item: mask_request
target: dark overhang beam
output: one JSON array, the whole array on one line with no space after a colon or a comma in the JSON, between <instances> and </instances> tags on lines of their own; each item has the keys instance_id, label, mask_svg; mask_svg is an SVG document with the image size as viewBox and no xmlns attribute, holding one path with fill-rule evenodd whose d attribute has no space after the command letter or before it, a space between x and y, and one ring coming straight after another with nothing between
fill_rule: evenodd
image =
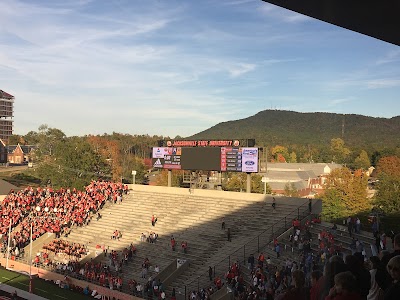
<instances>
[{"instance_id":1,"label":"dark overhang beam","mask_svg":"<svg viewBox=\"0 0 400 300\"><path fill-rule=\"evenodd\" d=\"M310 17L354 31L390 43L400 46L400 0L261 0L270 3Z\"/></svg>"}]
</instances>

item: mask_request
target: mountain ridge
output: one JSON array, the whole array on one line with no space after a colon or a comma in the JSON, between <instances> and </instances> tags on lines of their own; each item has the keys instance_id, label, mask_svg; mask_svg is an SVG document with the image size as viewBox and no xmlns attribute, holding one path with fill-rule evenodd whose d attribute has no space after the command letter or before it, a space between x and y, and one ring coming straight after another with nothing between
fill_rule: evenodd
<instances>
[{"instance_id":1,"label":"mountain ridge","mask_svg":"<svg viewBox=\"0 0 400 300\"><path fill-rule=\"evenodd\" d=\"M285 145L292 144L305 145L314 144L319 145L329 143L332 138L342 138L346 144L355 147L360 147L373 146L374 148L395 147L400 147L400 116L396 116L391 118L373 117L356 114L344 114L321 112L310 112L306 113L282 110L265 110L259 112L252 116L236 120L222 122L215 125L188 138L193 139L236 139L255 138L257 145L264 145L262 146L282 144Z\"/></svg>"}]
</instances>

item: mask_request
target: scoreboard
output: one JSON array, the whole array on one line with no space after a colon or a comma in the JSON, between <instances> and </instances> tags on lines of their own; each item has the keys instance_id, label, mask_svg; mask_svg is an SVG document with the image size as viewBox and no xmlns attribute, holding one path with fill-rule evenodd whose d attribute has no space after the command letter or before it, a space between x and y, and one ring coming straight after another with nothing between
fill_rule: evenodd
<instances>
[{"instance_id":1,"label":"scoreboard","mask_svg":"<svg viewBox=\"0 0 400 300\"><path fill-rule=\"evenodd\" d=\"M218 171L227 172L239 172L258 173L258 148L250 147L238 147L230 146L228 147L154 147L152 150L152 162L154 168L167 169L190 170Z\"/></svg>"}]
</instances>

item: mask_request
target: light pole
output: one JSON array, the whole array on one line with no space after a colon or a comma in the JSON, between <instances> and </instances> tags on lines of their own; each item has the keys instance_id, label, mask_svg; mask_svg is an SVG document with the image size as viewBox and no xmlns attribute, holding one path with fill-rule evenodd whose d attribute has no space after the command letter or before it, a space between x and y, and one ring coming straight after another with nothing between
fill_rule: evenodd
<instances>
[{"instance_id":1,"label":"light pole","mask_svg":"<svg viewBox=\"0 0 400 300\"><path fill-rule=\"evenodd\" d=\"M12 218L10 218L9 230L8 235L7 251L6 268L7 269L8 269L8 265L10 253L10 249L11 237L11 232L12 222Z\"/></svg>"},{"instance_id":2,"label":"light pole","mask_svg":"<svg viewBox=\"0 0 400 300\"><path fill-rule=\"evenodd\" d=\"M263 182L264 186L264 196L266 193L266 186L268 181L268 177L264 176L263 176L261 180Z\"/></svg>"},{"instance_id":3,"label":"light pole","mask_svg":"<svg viewBox=\"0 0 400 300\"><path fill-rule=\"evenodd\" d=\"M33 215L31 211L30 220L30 255L29 274L29 293L33 293L33 286L32 269L32 247L33 241L32 237L33 233ZM40 206L36 206L35 210L36 210L37 213L40 212L41 208ZM46 213L48 210L47 206L45 209Z\"/></svg>"},{"instance_id":4,"label":"light pole","mask_svg":"<svg viewBox=\"0 0 400 300\"><path fill-rule=\"evenodd\" d=\"M137 171L135 170L132 171L133 179L133 185L135 185L135 177L137 173Z\"/></svg>"}]
</instances>

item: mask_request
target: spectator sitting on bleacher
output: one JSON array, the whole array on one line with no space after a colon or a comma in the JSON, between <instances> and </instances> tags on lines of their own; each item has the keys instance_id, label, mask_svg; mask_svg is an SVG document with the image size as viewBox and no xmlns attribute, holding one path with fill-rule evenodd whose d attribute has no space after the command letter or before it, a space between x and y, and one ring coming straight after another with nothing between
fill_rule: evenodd
<instances>
[{"instance_id":1,"label":"spectator sitting on bleacher","mask_svg":"<svg viewBox=\"0 0 400 300\"><path fill-rule=\"evenodd\" d=\"M90 221L90 214L99 210L104 204L107 198L115 195L122 186L122 184L98 181L93 181L82 191L64 189L62 188L56 191L51 188L46 189L38 188L36 190L31 187L25 189L17 192L11 192L3 201L1 205L2 215L7 217L2 218L1 234L6 234L8 229L3 227L9 225L11 219L12 226L15 227L20 223L22 230L13 232L13 236L16 237L18 243L21 248L25 246L29 243L30 233L28 229L30 226L32 214L34 215L33 224L33 232L32 237L34 240L47 232L53 232L59 237L64 227L87 225ZM43 208L36 212L36 207Z\"/></svg>"},{"instance_id":2,"label":"spectator sitting on bleacher","mask_svg":"<svg viewBox=\"0 0 400 300\"><path fill-rule=\"evenodd\" d=\"M318 215L317 215L313 217L311 222L315 224L320 224L321 222L321 217Z\"/></svg>"}]
</instances>

